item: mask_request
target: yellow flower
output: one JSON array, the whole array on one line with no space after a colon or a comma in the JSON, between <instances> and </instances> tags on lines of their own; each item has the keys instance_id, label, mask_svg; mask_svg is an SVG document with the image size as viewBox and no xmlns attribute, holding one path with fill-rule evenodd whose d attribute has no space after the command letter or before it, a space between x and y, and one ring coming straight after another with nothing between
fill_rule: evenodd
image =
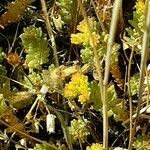
<instances>
[{"instance_id":1,"label":"yellow flower","mask_svg":"<svg viewBox=\"0 0 150 150\"><path fill-rule=\"evenodd\" d=\"M93 32L91 36L91 38L89 34L90 33L83 33L71 34L71 43L76 44L81 44L82 43L86 45L86 44L90 44L92 47L97 46L97 45L99 42L100 37L97 33L96 35L96 32Z\"/></svg>"},{"instance_id":2,"label":"yellow flower","mask_svg":"<svg viewBox=\"0 0 150 150\"><path fill-rule=\"evenodd\" d=\"M84 34L82 33L78 33L76 34L71 34L71 43L75 44L79 44L83 43L84 39Z\"/></svg>"},{"instance_id":3,"label":"yellow flower","mask_svg":"<svg viewBox=\"0 0 150 150\"><path fill-rule=\"evenodd\" d=\"M79 99L78 102L79 100L81 104L86 103L89 99L90 93L85 92L87 93L80 95L79 94Z\"/></svg>"},{"instance_id":4,"label":"yellow flower","mask_svg":"<svg viewBox=\"0 0 150 150\"><path fill-rule=\"evenodd\" d=\"M86 147L86 150L103 150L102 144L97 143L93 143L91 147L89 146Z\"/></svg>"},{"instance_id":5,"label":"yellow flower","mask_svg":"<svg viewBox=\"0 0 150 150\"><path fill-rule=\"evenodd\" d=\"M78 100L81 104L85 103L89 101L90 94L90 90L88 81L88 77L84 75L83 74L78 72L79 73L77 73L73 75L72 76L71 81L68 83L70 84L66 84L64 90L64 97L65 97L71 100L77 97L80 99Z\"/></svg>"},{"instance_id":6,"label":"yellow flower","mask_svg":"<svg viewBox=\"0 0 150 150\"><path fill-rule=\"evenodd\" d=\"M81 21L77 27L77 31L78 30L81 32L86 33L84 32L89 32L88 29L88 28L87 24L85 20L84 20L82 21Z\"/></svg>"},{"instance_id":7,"label":"yellow flower","mask_svg":"<svg viewBox=\"0 0 150 150\"><path fill-rule=\"evenodd\" d=\"M66 84L64 91L64 97L71 99L73 99L77 96L77 92L74 86L75 85L70 84Z\"/></svg>"},{"instance_id":8,"label":"yellow flower","mask_svg":"<svg viewBox=\"0 0 150 150\"><path fill-rule=\"evenodd\" d=\"M100 37L97 33L96 35L96 32L93 32L90 39L90 44L92 47L97 46L97 45L99 42Z\"/></svg>"},{"instance_id":9,"label":"yellow flower","mask_svg":"<svg viewBox=\"0 0 150 150\"><path fill-rule=\"evenodd\" d=\"M93 47L94 47L95 45L96 47L99 42L100 37L97 33L96 35L95 28L96 26L95 22L96 23L93 18L88 18L89 22L89 27L90 25L89 29L87 23L85 20L81 21L77 27L77 29L81 32L76 34L71 34L71 43L76 44L81 44L88 45L88 44ZM88 31L91 30L93 31ZM90 35L91 34L93 35Z\"/></svg>"},{"instance_id":10,"label":"yellow flower","mask_svg":"<svg viewBox=\"0 0 150 150\"><path fill-rule=\"evenodd\" d=\"M81 21L77 27L77 31L78 30L81 32L85 33L89 32L88 26L86 20L84 19L85 20ZM95 24L94 19L95 18L92 18L88 17L89 24L91 29L94 27L94 22Z\"/></svg>"},{"instance_id":11,"label":"yellow flower","mask_svg":"<svg viewBox=\"0 0 150 150\"><path fill-rule=\"evenodd\" d=\"M71 43L75 44L79 44L83 43L84 44L88 44L89 42L89 38L90 40L89 35L88 33L78 33L76 34L71 34Z\"/></svg>"},{"instance_id":12,"label":"yellow flower","mask_svg":"<svg viewBox=\"0 0 150 150\"><path fill-rule=\"evenodd\" d=\"M145 4L143 0L138 0L136 3L136 10L139 12L144 13L145 9Z\"/></svg>"}]
</instances>

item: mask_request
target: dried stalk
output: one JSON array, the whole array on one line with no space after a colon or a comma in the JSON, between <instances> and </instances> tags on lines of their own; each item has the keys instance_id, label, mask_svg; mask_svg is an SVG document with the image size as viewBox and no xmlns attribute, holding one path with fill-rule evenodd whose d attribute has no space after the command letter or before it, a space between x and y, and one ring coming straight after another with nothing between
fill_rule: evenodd
<instances>
[{"instance_id":1,"label":"dried stalk","mask_svg":"<svg viewBox=\"0 0 150 150\"><path fill-rule=\"evenodd\" d=\"M128 69L128 81L127 79L128 83L128 95L129 101L130 115L130 130L129 139L128 150L132 150L133 135L133 129L132 131L133 127L133 121L132 114L133 116L132 103L132 99L131 90L130 83L130 79L131 65L133 56L134 50L135 47L133 46L130 56L129 60Z\"/></svg>"},{"instance_id":2,"label":"dried stalk","mask_svg":"<svg viewBox=\"0 0 150 150\"><path fill-rule=\"evenodd\" d=\"M52 31L51 24L50 23L49 16L47 10L46 4L45 0L41 0L42 9L43 13L43 17L44 17L47 30L49 38L50 38L52 46L54 58L55 59L55 63L56 67L59 67L59 63L57 53L57 49L54 35Z\"/></svg>"},{"instance_id":3,"label":"dried stalk","mask_svg":"<svg viewBox=\"0 0 150 150\"><path fill-rule=\"evenodd\" d=\"M108 82L110 66L111 51L112 49L115 37L116 30L118 18L118 15L122 4L122 0L115 0L113 9L112 14L112 18L111 22L110 27L109 37L107 45L107 50L105 64L105 69L103 85L103 148L106 150L108 149L108 116L107 112L108 114L107 108L108 110L107 101L107 94L108 94L107 92Z\"/></svg>"}]
</instances>

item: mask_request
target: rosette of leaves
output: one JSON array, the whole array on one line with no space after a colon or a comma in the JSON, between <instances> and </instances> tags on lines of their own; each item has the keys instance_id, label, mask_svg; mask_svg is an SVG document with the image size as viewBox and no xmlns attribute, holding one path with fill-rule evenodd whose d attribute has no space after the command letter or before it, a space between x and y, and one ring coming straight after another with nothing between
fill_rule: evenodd
<instances>
[{"instance_id":1,"label":"rosette of leaves","mask_svg":"<svg viewBox=\"0 0 150 150\"><path fill-rule=\"evenodd\" d=\"M77 29L79 32L80 33L72 34L71 35L71 43L76 44L82 44L84 47L84 45L88 45L93 46L92 43L93 45L91 38L90 40L90 35L88 27L86 20L82 20L77 27ZM94 18L92 18L88 17L89 24L91 29L93 30L91 31L94 39L95 44L96 46L99 41L99 35L97 33L97 25L98 25L96 21L95 22Z\"/></svg>"},{"instance_id":2,"label":"rosette of leaves","mask_svg":"<svg viewBox=\"0 0 150 150\"><path fill-rule=\"evenodd\" d=\"M74 142L79 141L82 143L84 143L87 138L87 136L91 133L88 131L87 124L88 123L87 119L81 120L83 119L77 119L79 120L73 119L71 122L71 126L68 127L69 133L72 137L72 139Z\"/></svg>"},{"instance_id":3,"label":"rosette of leaves","mask_svg":"<svg viewBox=\"0 0 150 150\"><path fill-rule=\"evenodd\" d=\"M29 86L31 90L33 87L33 85L37 85L39 87L43 85L44 84L48 86L46 87L48 87L50 91L54 91L51 89L55 89L58 88L58 79L56 75L54 75L54 71L56 74L58 72L55 72L56 68L58 70L55 66L53 63L52 66L51 64L47 70L43 69L41 73L38 73L34 71L28 72L30 73L26 76L28 77L24 76L23 84L24 83L28 88ZM59 75L58 77L60 77Z\"/></svg>"},{"instance_id":4,"label":"rosette of leaves","mask_svg":"<svg viewBox=\"0 0 150 150\"><path fill-rule=\"evenodd\" d=\"M129 24L130 23L132 27L130 27L126 29L127 33L127 36L124 36L125 43L131 48L132 48L134 44L135 48L135 52L140 54L141 52L142 39L145 19L145 4L143 0L138 0L136 3L135 7L136 9L133 13L133 20L129 20Z\"/></svg>"},{"instance_id":5,"label":"rosette of leaves","mask_svg":"<svg viewBox=\"0 0 150 150\"><path fill-rule=\"evenodd\" d=\"M81 50L81 56L83 63L91 62L89 61L92 60L93 56L93 45L92 41L94 41L94 45L97 46L98 46L99 41L100 37L98 33L96 32L98 31L97 28L97 22L93 19L95 18L92 18L88 17L89 24L91 29L92 29L91 33L93 38L95 39L93 40L91 40L89 31L88 26L86 22L86 20L82 20L77 27L77 29L79 32L80 33L72 34L71 35L71 43L75 44L79 44L83 46L83 48ZM101 52L103 53L102 50Z\"/></svg>"},{"instance_id":6,"label":"rosette of leaves","mask_svg":"<svg viewBox=\"0 0 150 150\"><path fill-rule=\"evenodd\" d=\"M49 54L48 39L47 41L46 36L43 35L41 27L37 28L34 26L30 26L26 28L24 28L24 33L23 33L20 35L22 42L24 48L26 53L27 53L24 65L30 69L41 69L41 65L48 62L49 61L48 56L49 58Z\"/></svg>"},{"instance_id":7,"label":"rosette of leaves","mask_svg":"<svg viewBox=\"0 0 150 150\"><path fill-rule=\"evenodd\" d=\"M30 89L32 89L34 85L35 86L41 86L43 82L42 76L40 74L33 71L29 73L27 77L25 75L24 77L23 84L28 87L30 87Z\"/></svg>"}]
</instances>

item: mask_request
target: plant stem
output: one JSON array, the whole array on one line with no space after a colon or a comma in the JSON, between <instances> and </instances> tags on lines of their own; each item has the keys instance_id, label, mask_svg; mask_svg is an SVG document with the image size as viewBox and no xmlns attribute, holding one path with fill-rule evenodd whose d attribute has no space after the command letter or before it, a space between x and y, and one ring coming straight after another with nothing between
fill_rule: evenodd
<instances>
[{"instance_id":1,"label":"plant stem","mask_svg":"<svg viewBox=\"0 0 150 150\"><path fill-rule=\"evenodd\" d=\"M41 2L43 14L45 21L46 26L49 37L51 41L53 52L54 57L55 61L56 68L57 67L59 67L59 62L57 54L57 49L54 35L52 31L51 24L50 23L49 16L47 10L46 4L45 0L41 0Z\"/></svg>"},{"instance_id":2,"label":"plant stem","mask_svg":"<svg viewBox=\"0 0 150 150\"><path fill-rule=\"evenodd\" d=\"M136 113L137 115L136 116L134 125L133 129L134 133L136 131L136 127L138 123L139 119L139 115L140 111L142 98L143 88L144 79L145 75L145 71L147 59L147 57L149 49L150 32L150 0L148 0L145 2L146 10L146 17L144 31L143 37L142 48L141 60L140 69L141 67L140 76L139 87L138 98L137 113Z\"/></svg>"},{"instance_id":3,"label":"plant stem","mask_svg":"<svg viewBox=\"0 0 150 150\"><path fill-rule=\"evenodd\" d=\"M103 148L106 150L108 149L108 115L107 112L108 114L107 106L108 108L107 103L107 92L108 82L110 66L111 51L112 49L115 37L116 30L118 18L118 13L119 15L120 8L122 4L122 0L115 0L113 9L112 14L112 18L111 22L110 27L109 37L107 45L107 50L105 64L105 69L103 85Z\"/></svg>"},{"instance_id":4,"label":"plant stem","mask_svg":"<svg viewBox=\"0 0 150 150\"><path fill-rule=\"evenodd\" d=\"M134 46L133 46L130 56L129 60L128 69L128 81L127 79L128 85L128 94L129 100L130 114L130 130L129 139L128 150L132 150L133 135L133 129L132 131L133 125L133 121L132 114L133 116L132 105L132 100L131 95L132 97L131 93L130 80L131 65L134 51Z\"/></svg>"}]
</instances>

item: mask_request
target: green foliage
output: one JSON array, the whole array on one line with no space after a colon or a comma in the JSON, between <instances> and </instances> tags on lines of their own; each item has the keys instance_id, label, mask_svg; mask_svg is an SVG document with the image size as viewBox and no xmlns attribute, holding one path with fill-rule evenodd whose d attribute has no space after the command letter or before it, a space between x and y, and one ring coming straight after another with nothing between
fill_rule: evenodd
<instances>
[{"instance_id":1,"label":"green foliage","mask_svg":"<svg viewBox=\"0 0 150 150\"><path fill-rule=\"evenodd\" d=\"M149 143L149 141L144 141L142 136L141 135L137 135L137 137L134 143L133 144L133 148L135 148L137 150L148 150L149 148L148 149Z\"/></svg>"},{"instance_id":2,"label":"green foliage","mask_svg":"<svg viewBox=\"0 0 150 150\"><path fill-rule=\"evenodd\" d=\"M45 144L37 144L34 146L34 150L51 150L49 149L53 150L57 150L54 148L54 149Z\"/></svg>"},{"instance_id":3,"label":"green foliage","mask_svg":"<svg viewBox=\"0 0 150 150\"><path fill-rule=\"evenodd\" d=\"M38 86L42 86L43 84L47 85L47 86L51 92L52 88L53 89L59 88L58 82L59 82L57 77L56 76L56 72L55 68L56 69L54 65L53 64L49 66L48 70L43 69L41 73L36 73L38 72L32 71L30 72L27 77L25 76L24 75L24 79L23 83L27 86L31 88L34 88L34 85Z\"/></svg>"},{"instance_id":4,"label":"green foliage","mask_svg":"<svg viewBox=\"0 0 150 150\"><path fill-rule=\"evenodd\" d=\"M107 97L108 101L108 108L109 112L108 112L110 116L113 115L116 121L122 121L127 119L128 117L128 113L126 111L126 107L125 107L123 102L122 99L117 98L116 90L115 89L114 85L110 85L108 88L108 93Z\"/></svg>"},{"instance_id":5,"label":"green foliage","mask_svg":"<svg viewBox=\"0 0 150 150\"><path fill-rule=\"evenodd\" d=\"M95 110L98 110L102 108L102 100L100 98L100 88L96 82L97 81L92 81L90 85L91 91L90 99L93 103L93 106Z\"/></svg>"},{"instance_id":6,"label":"green foliage","mask_svg":"<svg viewBox=\"0 0 150 150\"><path fill-rule=\"evenodd\" d=\"M47 144L37 144L35 145L33 150L68 150L67 146L66 148L65 145L62 144L62 146L58 141L57 146L57 147L53 144L51 144L51 146Z\"/></svg>"},{"instance_id":7,"label":"green foliage","mask_svg":"<svg viewBox=\"0 0 150 150\"><path fill-rule=\"evenodd\" d=\"M57 19L54 15L53 18L52 17L54 25L55 26L57 30L61 30L63 26L64 22L62 20L61 16L59 15L58 14Z\"/></svg>"},{"instance_id":8,"label":"green foliage","mask_svg":"<svg viewBox=\"0 0 150 150\"><path fill-rule=\"evenodd\" d=\"M69 133L72 137L73 141L75 142L79 140L80 142L84 143L87 138L87 137L90 133L87 128L87 124L88 122L85 118L84 120L80 119L76 120L77 119L73 119L71 122L71 126L69 128L68 126L69 132Z\"/></svg>"},{"instance_id":9,"label":"green foliage","mask_svg":"<svg viewBox=\"0 0 150 150\"><path fill-rule=\"evenodd\" d=\"M81 21L77 27L77 29L79 32L80 33L72 34L71 37L71 43L75 44L79 44L83 45L83 48L81 50L81 56L83 63L87 63L91 61L93 61L93 46L95 45L97 50L98 50L99 58L102 60L105 54L106 54L108 38L109 38L109 34L102 32L98 30L98 24L94 19L89 17L89 23L90 27L92 30L91 32L93 40L92 41L91 36L88 29L88 25L87 25L85 20ZM118 51L120 47L120 45L116 43L113 44L115 45L111 48L113 49L112 52L111 63L117 63L118 61ZM94 45L93 44L92 42L94 42Z\"/></svg>"},{"instance_id":10,"label":"green foliage","mask_svg":"<svg viewBox=\"0 0 150 150\"><path fill-rule=\"evenodd\" d=\"M91 93L91 99L93 102L94 109L101 109L102 107L102 102L99 95L100 95L100 88L96 82L94 81L92 82L91 83L91 90L92 88ZM108 103L108 110L110 110L110 109L115 107L119 102L120 104L119 98L118 100L116 92L114 86L115 85L110 85L108 88L108 97L107 95ZM100 103L101 101L101 105Z\"/></svg>"},{"instance_id":11,"label":"green foliage","mask_svg":"<svg viewBox=\"0 0 150 150\"><path fill-rule=\"evenodd\" d=\"M56 46L60 52L58 56L69 61L57 67L53 64L49 65L51 57L47 37L41 30L46 31L44 26L40 27L30 26L26 27L20 36L22 43L18 46L17 41L12 49L12 54L17 54L20 63L13 68L12 74L8 65L5 67L4 64L9 64L9 62L5 60L8 56L0 47L0 76L5 76L5 82L0 77L0 106L0 119L4 120L10 126L8 131L12 132L16 131L10 127L19 128L17 127L21 126L20 130L27 134L31 132L36 133L38 138L40 138L41 131L45 131L45 123L47 128L47 134L52 134L45 138L48 141L38 144L31 141L35 150L61 150L76 149L76 146L80 145L83 149L92 150L103 150L102 146L98 140L96 131L97 132L98 125L94 123L95 119L101 118L103 114L103 103L101 98L105 84L100 87L101 81L97 82L97 73L94 66L95 60L93 50L97 49L98 57L97 65L99 62L102 76L101 80L104 80L104 64L109 37L108 33L101 31L100 24L95 17L102 13L90 14L94 17L87 17L89 24L87 26L87 20L83 19L80 23L80 13L83 13L79 6L75 5L79 2L71 0L59 0L50 2L53 6L49 8L50 18L56 28L51 27L54 34L54 39L56 36ZM124 97L121 95L128 95L127 90L123 91L128 85L125 79L121 79L123 74L120 70L122 64L118 66L118 55L123 55L118 51L121 46L117 43L113 43L110 64L110 72L115 80L109 79L109 83L107 87L107 93L106 98L108 105L107 113L114 125L116 121L128 122L129 118L128 101L117 97ZM127 33L123 40L124 44L128 45L130 49L135 45L135 53L140 54L144 26L145 12L145 6L143 0L137 0L136 5L136 10L133 14L133 20L129 20L131 27L126 29ZM139 74L134 74L130 79L130 87L132 96L138 93L137 91L139 84ZM93 3L89 0L83 4L87 4L85 8L88 15L99 7L97 3ZM134 148L139 149L147 144L143 139L137 138L133 145ZM148 97L147 95L149 88L145 77L145 90L142 94L146 97L142 97L142 106L145 106L145 98L148 104ZM72 48L75 52L80 49L81 62L78 56L79 65L74 63L74 55L72 58ZM63 33L62 26L67 24L67 31L74 31L71 35L71 43L67 41L69 34ZM24 51L22 56L24 60L22 63L19 55L14 48L18 48L23 47ZM89 122L89 118L91 125L95 127L95 131L90 134L88 126ZM18 119L18 111L22 111L24 118ZM54 134L49 130L53 125L53 130L56 124L56 129ZM110 5L106 5L103 1L104 8L111 10ZM51 113L56 115L56 119L50 116ZM92 9L88 8L90 1L92 5ZM27 145L29 144L26 136L24 136ZM29 89L23 88L17 84L23 85ZM110 130L109 135L112 135L114 130ZM122 91L121 92L115 87L119 86ZM57 140L55 140L55 135L59 134ZM143 113L143 118L149 116ZM68 49L68 51L64 51L61 55L63 49ZM88 134L92 139L88 140ZM104 25L107 20L103 19ZM119 129L118 133L114 132L117 136L120 131ZM80 45L76 47L71 44ZM135 111L135 107L133 107L133 114ZM76 10L78 14L73 14ZM8 70L8 78L7 76L7 72L6 67ZM101 119L98 123L102 124ZM100 88L102 88L102 93L100 92ZM28 129L24 124L28 126L30 127ZM23 135L21 136L17 133L21 139ZM50 4L48 0L46 4ZM74 29L76 26L77 32ZM62 45L62 40L65 44ZM37 139L34 137L33 141ZM127 67L123 70L126 71ZM66 36L61 39L62 36ZM149 70L147 74L149 76Z\"/></svg>"},{"instance_id":12,"label":"green foliage","mask_svg":"<svg viewBox=\"0 0 150 150\"><path fill-rule=\"evenodd\" d=\"M37 85L41 85L43 80L42 79L41 75L40 74L33 71L29 73L27 77L25 76L24 75L24 79L23 83L27 86L31 88L33 88L34 85L39 86Z\"/></svg>"},{"instance_id":13,"label":"green foliage","mask_svg":"<svg viewBox=\"0 0 150 150\"><path fill-rule=\"evenodd\" d=\"M133 20L130 20L129 23L133 26L126 29L128 34L128 35L124 37L125 42L128 46L132 48L134 45L135 47L135 51L140 54L141 52L142 38L144 29L145 17L145 5L143 1L140 0L136 2L136 11L133 12Z\"/></svg>"},{"instance_id":14,"label":"green foliage","mask_svg":"<svg viewBox=\"0 0 150 150\"><path fill-rule=\"evenodd\" d=\"M49 58L49 53L48 42L45 36L43 35L41 27L37 28L34 26L30 26L26 28L24 28L24 33L20 35L24 48L27 53L27 54L24 65L30 69L41 69L41 65L48 62L49 61L48 56Z\"/></svg>"},{"instance_id":15,"label":"green foliage","mask_svg":"<svg viewBox=\"0 0 150 150\"><path fill-rule=\"evenodd\" d=\"M130 77L130 87L132 96L138 93L139 83L139 74L138 73L134 75L135 76Z\"/></svg>"},{"instance_id":16,"label":"green foliage","mask_svg":"<svg viewBox=\"0 0 150 150\"><path fill-rule=\"evenodd\" d=\"M136 2L136 6L134 7L136 7L136 11L133 12L133 20L129 20L129 22L135 30L136 31L141 35L142 35L143 31L144 24L145 20L145 5L143 1L139 0Z\"/></svg>"},{"instance_id":17,"label":"green foliage","mask_svg":"<svg viewBox=\"0 0 150 150\"><path fill-rule=\"evenodd\" d=\"M73 5L73 0L58 0L57 4L60 8L60 13L62 20L66 23L70 23L72 16L71 17L72 13Z\"/></svg>"},{"instance_id":18,"label":"green foliage","mask_svg":"<svg viewBox=\"0 0 150 150\"><path fill-rule=\"evenodd\" d=\"M81 56L83 63L86 63L91 61L91 57L93 54L92 50L90 46L86 46L84 49L81 49L80 53L81 51Z\"/></svg>"},{"instance_id":19,"label":"green foliage","mask_svg":"<svg viewBox=\"0 0 150 150\"><path fill-rule=\"evenodd\" d=\"M107 95L108 103L108 109L114 108L116 105L117 103L118 105L119 101L117 97L117 96L114 85L110 85L108 88L108 97Z\"/></svg>"},{"instance_id":20,"label":"green foliage","mask_svg":"<svg viewBox=\"0 0 150 150\"><path fill-rule=\"evenodd\" d=\"M116 89L115 91L114 85L110 85L108 88L108 93L107 97L108 103L108 115L110 116L114 116L114 117L116 121L120 121L124 120L128 118L128 113L126 112L126 108L123 103L121 99L117 98ZM96 82L97 81L92 81L90 85L91 91L90 99L92 103L93 101L93 108L96 110L102 110L102 101L100 97L100 88Z\"/></svg>"},{"instance_id":21,"label":"green foliage","mask_svg":"<svg viewBox=\"0 0 150 150\"><path fill-rule=\"evenodd\" d=\"M0 83L3 83L5 80L4 76L5 77L7 73L6 67L0 64L0 75L1 75L0 79Z\"/></svg>"},{"instance_id":22,"label":"green foliage","mask_svg":"<svg viewBox=\"0 0 150 150\"><path fill-rule=\"evenodd\" d=\"M6 112L8 108L5 101L3 94L0 94L0 116L5 112Z\"/></svg>"}]
</instances>

